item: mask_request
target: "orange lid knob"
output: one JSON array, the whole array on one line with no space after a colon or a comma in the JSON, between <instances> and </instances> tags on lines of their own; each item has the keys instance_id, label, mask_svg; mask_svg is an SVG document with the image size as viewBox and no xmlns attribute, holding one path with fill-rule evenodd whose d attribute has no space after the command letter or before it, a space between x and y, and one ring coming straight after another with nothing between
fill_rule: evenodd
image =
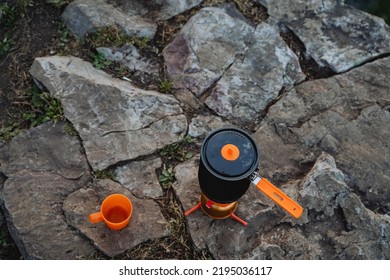
<instances>
[{"instance_id":1,"label":"orange lid knob","mask_svg":"<svg viewBox=\"0 0 390 280\"><path fill-rule=\"evenodd\" d=\"M238 147L232 144L227 144L223 146L221 150L221 154L224 159L229 161L233 161L237 159L239 157L240 153Z\"/></svg>"}]
</instances>

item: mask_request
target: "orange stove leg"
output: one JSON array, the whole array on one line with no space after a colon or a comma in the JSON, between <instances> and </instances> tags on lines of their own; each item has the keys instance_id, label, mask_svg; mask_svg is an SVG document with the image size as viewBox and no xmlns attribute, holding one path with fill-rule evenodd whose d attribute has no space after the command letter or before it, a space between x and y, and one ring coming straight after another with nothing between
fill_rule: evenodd
<instances>
[{"instance_id":1,"label":"orange stove leg","mask_svg":"<svg viewBox=\"0 0 390 280\"><path fill-rule=\"evenodd\" d=\"M239 222L245 226L249 225L248 224L248 223L237 216L233 213L232 213L230 217L231 217L235 220Z\"/></svg>"},{"instance_id":2,"label":"orange stove leg","mask_svg":"<svg viewBox=\"0 0 390 280\"><path fill-rule=\"evenodd\" d=\"M185 216L188 216L189 215L200 208L201 206L201 202L200 202L192 208L185 212Z\"/></svg>"}]
</instances>

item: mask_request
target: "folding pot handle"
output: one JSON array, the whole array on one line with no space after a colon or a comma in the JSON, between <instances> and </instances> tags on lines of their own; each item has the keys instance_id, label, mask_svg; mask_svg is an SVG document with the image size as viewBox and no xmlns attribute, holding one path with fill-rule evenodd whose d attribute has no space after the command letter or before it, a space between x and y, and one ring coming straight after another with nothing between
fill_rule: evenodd
<instances>
[{"instance_id":1,"label":"folding pot handle","mask_svg":"<svg viewBox=\"0 0 390 280\"><path fill-rule=\"evenodd\" d=\"M276 203L289 213L292 216L297 219L301 216L303 212L303 208L296 202L275 186L266 179L264 178L257 177L252 181L256 186L256 187L270 198Z\"/></svg>"}]
</instances>

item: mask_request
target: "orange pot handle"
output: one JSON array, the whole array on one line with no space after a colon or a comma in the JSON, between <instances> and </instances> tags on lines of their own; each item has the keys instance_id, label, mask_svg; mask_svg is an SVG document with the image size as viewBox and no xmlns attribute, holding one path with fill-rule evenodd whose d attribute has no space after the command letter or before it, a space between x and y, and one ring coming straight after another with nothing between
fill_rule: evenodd
<instances>
[{"instance_id":1,"label":"orange pot handle","mask_svg":"<svg viewBox=\"0 0 390 280\"><path fill-rule=\"evenodd\" d=\"M275 186L266 179L258 177L252 181L256 186L256 187L270 198L276 203L289 213L292 216L296 219L297 219L301 216L303 212L303 208L296 202Z\"/></svg>"}]
</instances>

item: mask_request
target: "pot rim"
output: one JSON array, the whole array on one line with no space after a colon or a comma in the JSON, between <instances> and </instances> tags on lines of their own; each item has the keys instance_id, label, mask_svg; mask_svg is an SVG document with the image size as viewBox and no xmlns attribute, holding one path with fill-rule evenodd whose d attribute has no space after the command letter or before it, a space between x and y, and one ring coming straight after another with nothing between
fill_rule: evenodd
<instances>
[{"instance_id":1,"label":"pot rim","mask_svg":"<svg viewBox=\"0 0 390 280\"><path fill-rule=\"evenodd\" d=\"M203 141L201 146L200 159L207 170L209 172L214 176L222 180L231 181L237 181L245 179L249 179L250 175L252 175L258 168L260 157L259 149L256 143L252 137L245 131L239 128L231 126L216 129L210 132ZM222 131L236 131L244 135L253 145L254 149L256 153L256 158L249 169L243 174L238 176L232 177L228 177L217 173L213 170L208 162L207 163L205 152L205 146L209 139L213 136Z\"/></svg>"}]
</instances>

